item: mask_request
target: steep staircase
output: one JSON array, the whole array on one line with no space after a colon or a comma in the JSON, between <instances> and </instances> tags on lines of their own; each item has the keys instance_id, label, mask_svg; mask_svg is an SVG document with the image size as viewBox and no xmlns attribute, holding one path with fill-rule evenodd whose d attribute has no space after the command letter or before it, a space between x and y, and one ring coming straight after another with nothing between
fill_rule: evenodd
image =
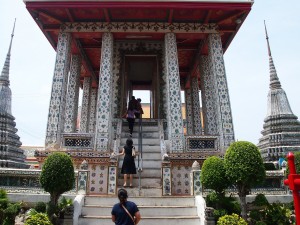
<instances>
[{"instance_id":1,"label":"steep staircase","mask_svg":"<svg viewBox=\"0 0 300 225\"><path fill-rule=\"evenodd\" d=\"M136 167L140 166L142 168L141 175L141 188L144 189L157 189L157 188L161 189L161 155L159 133L159 129L157 125L153 126L153 124L147 125L147 122L145 122L142 127L142 151L138 145L138 137L139 131L138 123L136 123L134 129L132 137L133 143L142 160L140 160L140 165L138 165L138 157L136 157ZM123 123L121 138L120 150L125 144L127 139L129 138L128 125L127 123ZM123 161L123 157L119 157L119 171L118 184L120 187L124 184L123 175L120 173ZM133 186L138 188L139 180L139 175L138 173L134 175ZM129 177L126 183L129 184Z\"/></svg>"},{"instance_id":2,"label":"steep staircase","mask_svg":"<svg viewBox=\"0 0 300 225\"><path fill-rule=\"evenodd\" d=\"M126 188L129 196L128 200L136 203L140 211L142 218L139 224L142 225L151 225L159 223L165 225L199 225L200 221L195 204L195 198L192 196L187 196L183 197L179 196L162 196L161 161L159 130L158 126L153 123L143 122L142 157L142 170L140 179L141 183L141 188L138 187L139 181L138 172L134 177L133 183L134 187L132 188ZM118 202L117 196L85 196L84 203L78 223L80 225L110 225L114 223L111 220L111 210L114 204ZM124 146L129 135L128 128L128 124L124 122L122 129L120 149ZM141 157L141 149L138 149L138 126L136 122L132 138L134 144ZM118 189L121 188L124 182L123 177L120 172L123 161L123 157L119 157ZM136 157L136 166L138 169L138 157ZM129 177L127 182L129 185Z\"/></svg>"}]
</instances>

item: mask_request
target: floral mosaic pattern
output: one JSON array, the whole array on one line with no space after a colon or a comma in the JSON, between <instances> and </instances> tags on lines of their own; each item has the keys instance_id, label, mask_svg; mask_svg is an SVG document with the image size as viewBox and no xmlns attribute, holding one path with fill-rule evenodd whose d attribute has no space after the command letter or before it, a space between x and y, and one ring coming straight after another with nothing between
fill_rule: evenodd
<instances>
[{"instance_id":1,"label":"floral mosaic pattern","mask_svg":"<svg viewBox=\"0 0 300 225\"><path fill-rule=\"evenodd\" d=\"M71 133L76 131L76 124L78 112L78 106L79 86L80 82L79 77L80 79L81 58L79 55L72 55L72 59L70 69L70 75L69 75L67 92L66 101L66 115L64 127L64 132L67 133Z\"/></svg>"},{"instance_id":2,"label":"floral mosaic pattern","mask_svg":"<svg viewBox=\"0 0 300 225\"><path fill-rule=\"evenodd\" d=\"M117 180L117 167L109 167L109 171L108 184L108 194L116 194L116 190L117 186L116 184Z\"/></svg>"},{"instance_id":3,"label":"floral mosaic pattern","mask_svg":"<svg viewBox=\"0 0 300 225\"><path fill-rule=\"evenodd\" d=\"M162 173L163 181L163 195L171 195L171 168L169 167L163 167L162 169L163 175Z\"/></svg>"},{"instance_id":4,"label":"floral mosaic pattern","mask_svg":"<svg viewBox=\"0 0 300 225\"><path fill-rule=\"evenodd\" d=\"M90 92L90 108L89 122L88 131L89 133L93 133L95 132L96 116L97 97L97 88L92 88Z\"/></svg>"},{"instance_id":5,"label":"floral mosaic pattern","mask_svg":"<svg viewBox=\"0 0 300 225\"><path fill-rule=\"evenodd\" d=\"M86 194L87 192L88 172L89 171L79 171L78 174L77 192L81 194Z\"/></svg>"},{"instance_id":6,"label":"floral mosaic pattern","mask_svg":"<svg viewBox=\"0 0 300 225\"><path fill-rule=\"evenodd\" d=\"M210 68L208 58L207 56L201 56L201 72L203 77L201 80L201 89L203 105L202 110L203 110L204 124L204 130L205 134L212 135L217 135L218 133L216 115L216 101L214 93L215 93L215 87L213 82L212 77L210 74Z\"/></svg>"},{"instance_id":7,"label":"floral mosaic pattern","mask_svg":"<svg viewBox=\"0 0 300 225\"><path fill-rule=\"evenodd\" d=\"M89 113L90 105L90 100L91 84L92 82L90 77L84 77L83 88L82 106L81 110L80 127L80 132L85 133L88 131L89 120L90 112Z\"/></svg>"},{"instance_id":8,"label":"floral mosaic pattern","mask_svg":"<svg viewBox=\"0 0 300 225\"><path fill-rule=\"evenodd\" d=\"M201 115L200 105L199 96L198 79L197 77L193 77L191 80L191 91L193 103L192 108L193 106L193 117L194 133L195 135L199 135L202 134L202 130Z\"/></svg>"},{"instance_id":9,"label":"floral mosaic pattern","mask_svg":"<svg viewBox=\"0 0 300 225\"><path fill-rule=\"evenodd\" d=\"M94 164L89 164L89 168L88 170L90 171L89 176L90 183L89 190L89 194L107 194L107 187L108 181L107 183L108 175L108 167L106 166Z\"/></svg>"},{"instance_id":10,"label":"floral mosaic pattern","mask_svg":"<svg viewBox=\"0 0 300 225\"><path fill-rule=\"evenodd\" d=\"M152 32L163 32L161 33L174 32L174 33L178 32L183 33L181 32L204 33L217 33L217 24L211 24L213 23L208 24L192 23L168 23L146 22L108 22L110 23L104 22L90 22L82 23L64 23L61 27L62 31L67 32Z\"/></svg>"},{"instance_id":11,"label":"floral mosaic pattern","mask_svg":"<svg viewBox=\"0 0 300 225\"><path fill-rule=\"evenodd\" d=\"M189 195L191 194L191 190L190 185L191 185L190 178L190 174L191 168L187 166L174 166L176 167L172 167L172 195Z\"/></svg>"},{"instance_id":12,"label":"floral mosaic pattern","mask_svg":"<svg viewBox=\"0 0 300 225\"><path fill-rule=\"evenodd\" d=\"M52 145L60 143L60 138L62 131L63 133L64 125L66 92L67 88L67 78L70 67L69 68L70 60L70 56L71 34L69 33L60 32L58 36L57 52L54 72L52 86L48 118L46 136L46 146Z\"/></svg>"},{"instance_id":13,"label":"floral mosaic pattern","mask_svg":"<svg viewBox=\"0 0 300 225\"><path fill-rule=\"evenodd\" d=\"M193 194L196 195L201 195L202 193L202 188L200 178L201 171L194 171L192 172L193 174L192 178L193 180Z\"/></svg>"},{"instance_id":14,"label":"floral mosaic pattern","mask_svg":"<svg viewBox=\"0 0 300 225\"><path fill-rule=\"evenodd\" d=\"M112 119L110 103L111 103L112 81L112 74L113 42L113 37L111 33L104 33L102 37L102 41L101 58L99 79L97 112L96 133L95 139L96 145L96 149L99 151L105 151L109 149L109 145L111 125L111 121Z\"/></svg>"},{"instance_id":15,"label":"floral mosaic pattern","mask_svg":"<svg viewBox=\"0 0 300 225\"><path fill-rule=\"evenodd\" d=\"M187 128L187 134L190 135L194 134L193 125L193 115L192 104L192 100L191 89L186 89L185 92L185 96L186 112Z\"/></svg>"},{"instance_id":16,"label":"floral mosaic pattern","mask_svg":"<svg viewBox=\"0 0 300 225\"><path fill-rule=\"evenodd\" d=\"M223 151L234 141L234 135L232 119L231 109L228 89L223 56L223 52L222 47L221 38L219 34L210 34L208 39L209 43L209 59L212 64L212 72L214 76L214 82L216 86L217 100L217 110L218 114L217 121L219 121L220 127L219 131L221 147Z\"/></svg>"},{"instance_id":17,"label":"floral mosaic pattern","mask_svg":"<svg viewBox=\"0 0 300 225\"><path fill-rule=\"evenodd\" d=\"M183 151L184 147L184 143L183 124L181 106L180 90L179 67L178 62L177 47L176 38L174 33L167 33L165 36L165 59L166 63L165 65L166 69L168 93L168 117L169 135L169 139L171 142L171 151Z\"/></svg>"}]
</instances>

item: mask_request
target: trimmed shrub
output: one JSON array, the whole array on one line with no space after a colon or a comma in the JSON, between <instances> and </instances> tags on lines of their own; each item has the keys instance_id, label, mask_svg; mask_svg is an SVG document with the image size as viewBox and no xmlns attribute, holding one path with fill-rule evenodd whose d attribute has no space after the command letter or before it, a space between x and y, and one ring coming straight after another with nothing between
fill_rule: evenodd
<instances>
[{"instance_id":1,"label":"trimmed shrub","mask_svg":"<svg viewBox=\"0 0 300 225\"><path fill-rule=\"evenodd\" d=\"M26 219L25 225L52 225L52 224L47 216L47 214L43 213L37 213L33 215Z\"/></svg>"},{"instance_id":2,"label":"trimmed shrub","mask_svg":"<svg viewBox=\"0 0 300 225\"><path fill-rule=\"evenodd\" d=\"M34 207L35 210L39 213L46 213L46 203L44 202L37 202L35 206Z\"/></svg>"},{"instance_id":3,"label":"trimmed shrub","mask_svg":"<svg viewBox=\"0 0 300 225\"><path fill-rule=\"evenodd\" d=\"M244 219L240 217L236 214L231 214L233 215L227 215L220 217L217 223L217 225L247 225L247 223Z\"/></svg>"},{"instance_id":4,"label":"trimmed shrub","mask_svg":"<svg viewBox=\"0 0 300 225\"><path fill-rule=\"evenodd\" d=\"M264 194L257 194L253 203L255 206L265 206L269 205L269 203L267 199Z\"/></svg>"}]
</instances>

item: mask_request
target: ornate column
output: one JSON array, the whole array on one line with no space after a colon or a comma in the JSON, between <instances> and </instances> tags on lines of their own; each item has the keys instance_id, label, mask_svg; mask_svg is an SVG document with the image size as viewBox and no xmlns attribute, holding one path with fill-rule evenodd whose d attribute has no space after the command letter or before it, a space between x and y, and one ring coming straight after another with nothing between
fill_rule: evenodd
<instances>
[{"instance_id":1,"label":"ornate column","mask_svg":"<svg viewBox=\"0 0 300 225\"><path fill-rule=\"evenodd\" d=\"M81 110L80 127L80 131L81 133L85 133L88 132L89 119L90 113L89 114L90 104L90 100L91 82L92 82L90 77L84 77L83 88L82 106Z\"/></svg>"},{"instance_id":2,"label":"ornate column","mask_svg":"<svg viewBox=\"0 0 300 225\"><path fill-rule=\"evenodd\" d=\"M216 98L216 107L218 131L220 139L220 143L221 151L225 152L227 148L234 140L234 134L232 116L229 95L226 76L224 61L223 56L222 44L220 34L210 34L208 38L209 48L209 52L208 57L211 63L211 67L213 78L212 78L214 83Z\"/></svg>"},{"instance_id":3,"label":"ornate column","mask_svg":"<svg viewBox=\"0 0 300 225\"><path fill-rule=\"evenodd\" d=\"M95 137L95 148L99 151L105 151L109 149L109 145L111 133L111 125L112 119L111 110L112 82L112 70L113 48L113 37L112 33L104 33L102 36L101 61L100 63L99 82L97 104L96 132Z\"/></svg>"},{"instance_id":4,"label":"ornate column","mask_svg":"<svg viewBox=\"0 0 300 225\"><path fill-rule=\"evenodd\" d=\"M90 98L90 111L89 109L90 114L89 121L88 131L89 133L93 133L95 132L96 116L97 97L97 88L93 88L91 89Z\"/></svg>"},{"instance_id":5,"label":"ornate column","mask_svg":"<svg viewBox=\"0 0 300 225\"><path fill-rule=\"evenodd\" d=\"M186 112L187 130L187 134L189 135L193 135L194 133L193 115L192 103L192 99L191 88L185 90L185 104Z\"/></svg>"},{"instance_id":6,"label":"ornate column","mask_svg":"<svg viewBox=\"0 0 300 225\"><path fill-rule=\"evenodd\" d=\"M210 64L209 66L208 56L201 56L200 59L200 64L201 72L202 76L200 81L202 98L202 107L204 126L204 133L207 135L218 135L218 131L216 119L217 118L216 111L216 106L215 101L216 103L215 89L216 89L213 82L213 76L211 75Z\"/></svg>"},{"instance_id":7,"label":"ornate column","mask_svg":"<svg viewBox=\"0 0 300 225\"><path fill-rule=\"evenodd\" d=\"M201 113L200 106L199 95L198 78L196 77L192 77L191 80L191 92L192 96L193 118L193 124L194 128L193 128L195 136L196 135L201 135L202 133Z\"/></svg>"},{"instance_id":8,"label":"ornate column","mask_svg":"<svg viewBox=\"0 0 300 225\"><path fill-rule=\"evenodd\" d=\"M74 133L76 130L76 125L78 112L78 108L79 86L80 82L81 60L81 56L77 55L72 55L70 70L70 74L69 75L67 92L66 101L66 114L64 128L64 133Z\"/></svg>"},{"instance_id":9,"label":"ornate column","mask_svg":"<svg viewBox=\"0 0 300 225\"><path fill-rule=\"evenodd\" d=\"M60 145L61 133L63 132L65 120L65 109L67 80L68 72L69 72L70 56L71 34L69 33L60 32L58 36L57 52L54 72L52 86L51 96L50 101L48 118L46 134L45 146L53 145L57 144Z\"/></svg>"},{"instance_id":10,"label":"ornate column","mask_svg":"<svg viewBox=\"0 0 300 225\"><path fill-rule=\"evenodd\" d=\"M177 50L176 37L174 33L166 33L165 36L165 53L164 51L165 61L166 80L167 86L167 101L168 109L167 113L169 133L168 137L170 141L170 152L182 152L184 148L184 140L183 125L181 105L180 80Z\"/></svg>"}]
</instances>

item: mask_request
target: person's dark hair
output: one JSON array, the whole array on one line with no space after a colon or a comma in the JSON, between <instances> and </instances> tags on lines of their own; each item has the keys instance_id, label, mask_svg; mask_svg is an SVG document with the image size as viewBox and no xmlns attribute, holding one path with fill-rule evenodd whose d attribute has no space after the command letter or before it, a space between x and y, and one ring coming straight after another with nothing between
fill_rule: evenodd
<instances>
[{"instance_id":1,"label":"person's dark hair","mask_svg":"<svg viewBox=\"0 0 300 225\"><path fill-rule=\"evenodd\" d=\"M141 98L137 98L137 101L140 102L141 102Z\"/></svg>"},{"instance_id":2,"label":"person's dark hair","mask_svg":"<svg viewBox=\"0 0 300 225\"><path fill-rule=\"evenodd\" d=\"M132 138L131 140L129 137L126 141L126 145L129 147L131 147L133 144Z\"/></svg>"},{"instance_id":3,"label":"person's dark hair","mask_svg":"<svg viewBox=\"0 0 300 225\"><path fill-rule=\"evenodd\" d=\"M118 193L118 197L120 201L121 205L122 204L127 200L128 196L127 191L125 189L121 188L122 189L119 189Z\"/></svg>"}]
</instances>

